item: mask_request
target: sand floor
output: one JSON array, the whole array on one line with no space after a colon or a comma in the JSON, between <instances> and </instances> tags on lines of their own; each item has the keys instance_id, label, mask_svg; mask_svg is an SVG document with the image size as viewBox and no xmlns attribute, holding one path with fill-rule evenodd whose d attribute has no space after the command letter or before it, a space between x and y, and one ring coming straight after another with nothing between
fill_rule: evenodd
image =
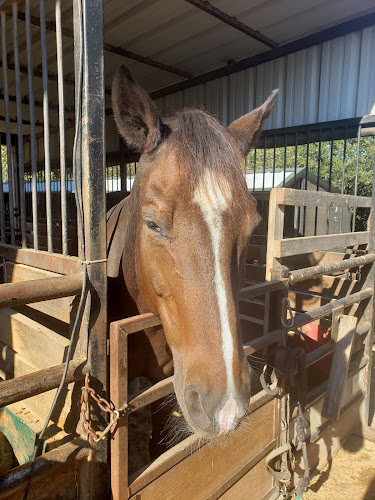
<instances>
[{"instance_id":1,"label":"sand floor","mask_svg":"<svg viewBox=\"0 0 375 500\"><path fill-rule=\"evenodd\" d=\"M353 435L346 440L342 449L337 453L332 461L317 475L312 478L309 490L303 495L303 500L375 500L375 443L373 438L372 442ZM375 430L375 351L373 355L372 380L372 385L370 401L370 415L372 418L371 428Z\"/></svg>"}]
</instances>

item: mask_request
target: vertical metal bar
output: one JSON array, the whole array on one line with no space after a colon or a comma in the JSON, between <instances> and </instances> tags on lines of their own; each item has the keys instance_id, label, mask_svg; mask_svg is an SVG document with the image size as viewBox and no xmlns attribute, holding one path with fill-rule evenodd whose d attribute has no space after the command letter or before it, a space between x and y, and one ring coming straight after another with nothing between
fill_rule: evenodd
<instances>
[{"instance_id":1,"label":"vertical metal bar","mask_svg":"<svg viewBox=\"0 0 375 500\"><path fill-rule=\"evenodd\" d=\"M0 235L0 239L1 243L5 243L6 242L5 237L5 206L4 202L3 181L3 168L1 151L2 149L2 134L0 134L0 231L1 231Z\"/></svg>"},{"instance_id":2,"label":"vertical metal bar","mask_svg":"<svg viewBox=\"0 0 375 500\"><path fill-rule=\"evenodd\" d=\"M18 150L19 177L20 195L21 234L22 246L26 248L26 220L25 197L24 181L25 183L24 164L23 137L22 126L21 90L20 85L19 51L18 46L18 27L17 23L18 13L18 6L16 2L13 2L12 7L13 29L14 60L14 61L16 92L17 119Z\"/></svg>"},{"instance_id":3,"label":"vertical metal bar","mask_svg":"<svg viewBox=\"0 0 375 500\"><path fill-rule=\"evenodd\" d=\"M364 312L363 320L370 322L372 327L365 340L365 353L368 357L369 361L366 371L366 390L366 398L364 404L364 420L367 425L371 425L371 420L372 414L370 405L372 402L371 398L372 392L371 388L372 370L373 364L372 360L373 356L373 347L375 338L375 325L374 302L374 295L369 300ZM373 168L372 199L371 206L369 232L370 230L368 252L371 253L375 251L375 161L374 159ZM369 287L374 288L375 278L375 263L373 263L366 277L366 280L362 287Z\"/></svg>"},{"instance_id":4,"label":"vertical metal bar","mask_svg":"<svg viewBox=\"0 0 375 500\"><path fill-rule=\"evenodd\" d=\"M347 138L347 128L345 125L344 130L344 135L343 156L343 162L342 175L341 190L341 194L345 193L344 192L345 186L345 180L346 162L346 158ZM340 223L340 234L343 230L342 227L343 221L344 207L341 207L340 214L341 212Z\"/></svg>"},{"instance_id":5,"label":"vertical metal bar","mask_svg":"<svg viewBox=\"0 0 375 500\"><path fill-rule=\"evenodd\" d=\"M263 152L264 156L263 161L263 175L262 190L264 193L265 189L265 185L266 169L266 144L267 138L268 137L264 136L264 145Z\"/></svg>"},{"instance_id":6,"label":"vertical metal bar","mask_svg":"<svg viewBox=\"0 0 375 500\"><path fill-rule=\"evenodd\" d=\"M255 193L256 175L256 164L257 150L255 147L254 152L254 163L253 180L253 190Z\"/></svg>"},{"instance_id":7,"label":"vertical metal bar","mask_svg":"<svg viewBox=\"0 0 375 500\"><path fill-rule=\"evenodd\" d=\"M298 132L296 132L295 135L295 146L294 171L294 181L293 185L296 190L297 187L297 162L298 156L297 158L298 152Z\"/></svg>"},{"instance_id":8,"label":"vertical metal bar","mask_svg":"<svg viewBox=\"0 0 375 500\"><path fill-rule=\"evenodd\" d=\"M319 138L318 157L317 180L317 185L316 190L319 191L320 185L320 176L321 156L321 140L322 130L320 127L319 132ZM318 211L318 207L316 207L315 210L314 232L314 235L318 234L317 233L317 229Z\"/></svg>"},{"instance_id":9,"label":"vertical metal bar","mask_svg":"<svg viewBox=\"0 0 375 500\"><path fill-rule=\"evenodd\" d=\"M285 138L284 155L284 162L283 179L283 187L285 186L286 172L287 154L287 142L288 138L287 134L285 134Z\"/></svg>"},{"instance_id":10,"label":"vertical metal bar","mask_svg":"<svg viewBox=\"0 0 375 500\"><path fill-rule=\"evenodd\" d=\"M331 191L332 183L332 176L333 158L334 139L334 128L332 128L331 131L331 145L330 158L330 162L329 181L329 192Z\"/></svg>"},{"instance_id":11,"label":"vertical metal bar","mask_svg":"<svg viewBox=\"0 0 375 500\"><path fill-rule=\"evenodd\" d=\"M82 196L84 228L85 259L91 263L87 268L88 279L90 283L89 325L88 360L88 368L92 386L108 399L107 322L106 238L106 190L104 125L105 117L104 98L105 94L104 83L104 2L100 0L74 0L74 16L79 15L81 19L74 19L74 35L80 37L82 26L83 42L83 66L82 111L81 127L82 131L81 150L82 178ZM106 498L109 493L108 439L104 439L94 445L95 451L94 460L90 462L88 472L89 476L87 496L92 500ZM104 428L108 415L96 409L97 427ZM77 46L76 56L82 50ZM76 75L79 66L76 64Z\"/></svg>"},{"instance_id":12,"label":"vertical metal bar","mask_svg":"<svg viewBox=\"0 0 375 500\"><path fill-rule=\"evenodd\" d=\"M297 172L298 150L298 132L296 132L295 135L295 145L294 166L294 180L293 185L294 189L297 189ZM300 206L295 206L294 209L294 236L297 237L298 235L298 231L300 224Z\"/></svg>"},{"instance_id":13,"label":"vertical metal bar","mask_svg":"<svg viewBox=\"0 0 375 500\"><path fill-rule=\"evenodd\" d=\"M332 128L331 131L330 152L330 163L329 174L328 191L331 192L332 186L332 176L333 158L334 138L334 128ZM326 234L329 234L330 230L330 213L331 207L327 206L327 219L326 230Z\"/></svg>"},{"instance_id":14,"label":"vertical metal bar","mask_svg":"<svg viewBox=\"0 0 375 500\"><path fill-rule=\"evenodd\" d=\"M12 158L11 147L10 121L9 112L9 102L8 81L8 77L6 36L6 15L5 11L1 11L1 28L2 50L3 83L4 87L5 120L6 132L7 161L8 169L9 204L9 212L11 240L11 244L14 245L15 243L14 210L13 184L14 180L13 175L14 171Z\"/></svg>"},{"instance_id":15,"label":"vertical metal bar","mask_svg":"<svg viewBox=\"0 0 375 500\"><path fill-rule=\"evenodd\" d=\"M345 193L344 192L345 173L346 169L346 158L347 140L347 127L345 127L344 132L344 141L343 160L342 179L341 190L341 194Z\"/></svg>"},{"instance_id":16,"label":"vertical metal bar","mask_svg":"<svg viewBox=\"0 0 375 500\"><path fill-rule=\"evenodd\" d=\"M32 47L30 13L30 0L25 0L25 10L26 32L27 55L28 67L29 104L30 134L30 150L32 174L32 206L33 228L33 246L36 251L39 247L38 234L38 218L37 195L37 171L36 144L35 121L35 105L34 101L33 78Z\"/></svg>"},{"instance_id":17,"label":"vertical metal bar","mask_svg":"<svg viewBox=\"0 0 375 500\"><path fill-rule=\"evenodd\" d=\"M111 323L110 328L110 399L117 408L122 408L127 403L128 395L127 381L128 379L128 364L127 360L128 354L128 347L127 334L119 328L118 323ZM111 491L113 500L122 500L128 498L128 423L127 414L121 419L111 442Z\"/></svg>"},{"instance_id":18,"label":"vertical metal bar","mask_svg":"<svg viewBox=\"0 0 375 500\"><path fill-rule=\"evenodd\" d=\"M62 252L65 256L68 252L67 238L67 210L66 177L65 132L65 125L64 108L65 104L64 97L64 89L63 80L64 76L63 67L63 49L61 27L61 0L56 0L55 9L56 31L56 44L57 58L58 80L59 115L59 127L60 149L60 169L61 199L61 214L62 236Z\"/></svg>"},{"instance_id":19,"label":"vertical metal bar","mask_svg":"<svg viewBox=\"0 0 375 500\"><path fill-rule=\"evenodd\" d=\"M275 179L276 161L276 135L274 135L273 153L273 174L272 187L275 187Z\"/></svg>"},{"instance_id":20,"label":"vertical metal bar","mask_svg":"<svg viewBox=\"0 0 375 500\"><path fill-rule=\"evenodd\" d=\"M355 179L354 190L354 196L357 196L358 186L358 181L359 161L360 142L361 132L361 125L358 126L357 137L357 144L356 165ZM352 232L356 231L355 230L356 216L356 207L354 207L353 211L352 228Z\"/></svg>"},{"instance_id":21,"label":"vertical metal bar","mask_svg":"<svg viewBox=\"0 0 375 500\"><path fill-rule=\"evenodd\" d=\"M304 189L307 190L308 188L308 184L309 164L309 151L310 141L309 130L307 130L307 134L306 157L305 181L305 184ZM305 236L306 232L306 206L304 206L303 209L303 229L302 236Z\"/></svg>"},{"instance_id":22,"label":"vertical metal bar","mask_svg":"<svg viewBox=\"0 0 375 500\"><path fill-rule=\"evenodd\" d=\"M52 214L51 191L51 180L50 157L50 144L49 121L49 112L48 108L49 104L48 97L48 80L47 57L46 34L46 25L44 0L40 0L40 22L41 44L43 91L43 107L44 129L44 147L45 169L46 208L47 232L47 246L48 252L53 252L52 229Z\"/></svg>"},{"instance_id":23,"label":"vertical metal bar","mask_svg":"<svg viewBox=\"0 0 375 500\"><path fill-rule=\"evenodd\" d=\"M127 169L126 156L124 148L122 146L122 139L120 139L120 144L119 142L120 148L120 190L126 192L127 192Z\"/></svg>"}]
</instances>

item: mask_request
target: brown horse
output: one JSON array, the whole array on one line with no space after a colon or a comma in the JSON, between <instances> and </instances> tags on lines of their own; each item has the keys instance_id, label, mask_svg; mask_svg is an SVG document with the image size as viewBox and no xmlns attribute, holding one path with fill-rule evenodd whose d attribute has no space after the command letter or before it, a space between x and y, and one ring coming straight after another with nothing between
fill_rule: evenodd
<instances>
[{"instance_id":1,"label":"brown horse","mask_svg":"<svg viewBox=\"0 0 375 500\"><path fill-rule=\"evenodd\" d=\"M210 115L200 110L186 109L165 120L159 117L154 104L144 90L135 83L127 69L122 67L115 76L112 88L113 110L118 129L129 147L141 154L131 194L108 213L108 271L111 292L109 302L112 309L111 319L149 310L162 318L163 329L150 329L143 335L131 336L129 379L142 374L154 382L174 373L174 388L180 408L189 426L203 437L210 438L233 431L247 409L250 396L250 369L242 347L238 306L238 295L243 283L247 242L259 220L254 199L249 193L244 176L244 161L264 121L269 115L277 94L275 90L263 105L224 128ZM129 294L138 308L132 309Z\"/></svg>"}]
</instances>

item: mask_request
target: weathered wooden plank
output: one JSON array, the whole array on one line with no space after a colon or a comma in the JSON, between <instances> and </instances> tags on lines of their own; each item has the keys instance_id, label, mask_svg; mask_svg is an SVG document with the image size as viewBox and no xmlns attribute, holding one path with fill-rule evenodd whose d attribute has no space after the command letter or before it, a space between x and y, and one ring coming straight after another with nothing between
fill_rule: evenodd
<instances>
[{"instance_id":1,"label":"weathered wooden plank","mask_svg":"<svg viewBox=\"0 0 375 500\"><path fill-rule=\"evenodd\" d=\"M303 282L296 283L292 285L293 291L315 292L330 297L330 296L338 298L343 297L356 292L362 288L362 282L359 280L350 280L345 277L340 275L340 277L323 275Z\"/></svg>"},{"instance_id":2,"label":"weathered wooden plank","mask_svg":"<svg viewBox=\"0 0 375 500\"><path fill-rule=\"evenodd\" d=\"M363 232L348 233L344 233L333 235L329 235L305 237L280 239L275 239L274 244L274 254L276 258L278 258L312 252L312 250L321 251L326 251L338 248L345 248L349 246L365 244L367 245L369 241L369 231L361 231Z\"/></svg>"},{"instance_id":3,"label":"weathered wooden plank","mask_svg":"<svg viewBox=\"0 0 375 500\"><path fill-rule=\"evenodd\" d=\"M287 188L278 188L277 199L279 204L297 206L311 206L315 207L319 206L332 207L364 207L371 208L371 197L357 196L332 193L321 191L298 190Z\"/></svg>"},{"instance_id":4,"label":"weathered wooden plank","mask_svg":"<svg viewBox=\"0 0 375 500\"><path fill-rule=\"evenodd\" d=\"M322 414L325 418L337 420L340 414L344 383L348 373L352 349L354 339L356 332L357 317L343 315L340 320L340 324L337 334L336 346L329 377L327 389L322 410Z\"/></svg>"},{"instance_id":5,"label":"weathered wooden plank","mask_svg":"<svg viewBox=\"0 0 375 500\"><path fill-rule=\"evenodd\" d=\"M77 496L75 485L77 478L77 462L81 460L86 460L90 454L90 448L87 441L80 439L63 444L58 449L54 449L39 457L36 460L33 478L27 498L30 500L49 500L55 497L57 491L61 497L67 500L74 500ZM30 476L31 468L31 461L4 474L0 487L0 495L2 499L18 499L23 497Z\"/></svg>"},{"instance_id":6,"label":"weathered wooden plank","mask_svg":"<svg viewBox=\"0 0 375 500\"><path fill-rule=\"evenodd\" d=\"M62 274L76 274L82 272L82 263L77 257L67 256L47 252L43 251L39 251L27 248L21 248L6 244L0 244L0 252L6 259L20 264L24 264Z\"/></svg>"},{"instance_id":7,"label":"weathered wooden plank","mask_svg":"<svg viewBox=\"0 0 375 500\"><path fill-rule=\"evenodd\" d=\"M265 464L265 457L250 469L248 473L241 478L227 491L220 496L220 500L238 500L261 499L272 489L273 484L273 480L269 473L267 472ZM210 496L209 499L219 498L219 496ZM271 449L268 451L272 451L272 447Z\"/></svg>"},{"instance_id":8,"label":"weathered wooden plank","mask_svg":"<svg viewBox=\"0 0 375 500\"><path fill-rule=\"evenodd\" d=\"M254 317L259 319L263 318L264 312L264 302L262 301L256 300L252 299L254 300L246 300L240 301L239 305L239 309L240 313L245 315Z\"/></svg>"},{"instance_id":9,"label":"weathered wooden plank","mask_svg":"<svg viewBox=\"0 0 375 500\"><path fill-rule=\"evenodd\" d=\"M26 361L16 352L11 348L1 341L0 342L0 357L1 361L0 368L0 377L5 380L26 375L35 371L38 370L38 367L32 363Z\"/></svg>"},{"instance_id":10,"label":"weathered wooden plank","mask_svg":"<svg viewBox=\"0 0 375 500\"><path fill-rule=\"evenodd\" d=\"M65 355L69 340L31 319L11 309L0 309L0 340L15 351L26 361L35 365L40 369L49 367L60 364L64 361Z\"/></svg>"},{"instance_id":11,"label":"weathered wooden plank","mask_svg":"<svg viewBox=\"0 0 375 500\"><path fill-rule=\"evenodd\" d=\"M351 253L331 251L325 252L316 251L318 252L311 251L313 252L297 255L290 257L285 257L280 259L280 263L291 269L298 269L300 268L318 265L326 265L344 260L349 258L353 256Z\"/></svg>"},{"instance_id":12,"label":"weathered wooden plank","mask_svg":"<svg viewBox=\"0 0 375 500\"><path fill-rule=\"evenodd\" d=\"M256 260L260 262L258 263L265 263L266 253L266 246L262 245L248 244L247 249L247 261L251 261Z\"/></svg>"},{"instance_id":13,"label":"weathered wooden plank","mask_svg":"<svg viewBox=\"0 0 375 500\"><path fill-rule=\"evenodd\" d=\"M279 290L286 289L287 279L283 280L275 280L271 282L266 282L252 285L244 287L240 292L239 297L240 300L250 299L263 296L265 293L272 292Z\"/></svg>"},{"instance_id":14,"label":"weathered wooden plank","mask_svg":"<svg viewBox=\"0 0 375 500\"><path fill-rule=\"evenodd\" d=\"M213 442L208 446L206 444L151 482L140 489L140 485L146 481L148 475L158 464L154 463L135 480L129 487L130 497L141 496L143 500L152 499L173 500L177 498L183 500L198 499L205 499L212 491L235 473L241 467L264 449L274 438L274 428L275 424L274 409L275 400L272 400L244 419L239 428L238 432L227 438L225 444L219 441ZM186 447L186 443L182 443L166 453L176 453L178 446ZM243 439L243 432L249 432L248 439ZM257 429L256 433L252 434L249 429Z\"/></svg>"},{"instance_id":15,"label":"weathered wooden plank","mask_svg":"<svg viewBox=\"0 0 375 500\"><path fill-rule=\"evenodd\" d=\"M270 194L269 204L268 227L267 249L266 260L266 273L265 277L267 281L271 281L271 270L276 264L275 260L277 257L275 246L280 240L282 242L284 231L285 207L278 204L279 189L272 188Z\"/></svg>"},{"instance_id":16,"label":"weathered wooden plank","mask_svg":"<svg viewBox=\"0 0 375 500\"><path fill-rule=\"evenodd\" d=\"M247 264L246 267L246 272L245 279L249 281L256 282L264 282L265 280L265 274L266 270L265 266L261 265L251 264Z\"/></svg>"}]
</instances>

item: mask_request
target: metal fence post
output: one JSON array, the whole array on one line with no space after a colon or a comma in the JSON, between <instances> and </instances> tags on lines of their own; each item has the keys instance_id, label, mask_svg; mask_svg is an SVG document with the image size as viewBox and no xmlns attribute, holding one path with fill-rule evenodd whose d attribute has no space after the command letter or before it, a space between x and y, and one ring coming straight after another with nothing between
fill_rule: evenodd
<instances>
[{"instance_id":1,"label":"metal fence post","mask_svg":"<svg viewBox=\"0 0 375 500\"><path fill-rule=\"evenodd\" d=\"M372 359L373 355L373 347L375 338L374 331L375 326L374 303L374 298L372 295L364 312L364 321L371 323L371 329L367 336L365 346L365 354L368 356L369 362L367 370L367 376L366 385L367 393L364 405L364 421L365 425L370 425L372 417L370 410L371 409L370 400L371 396L375 397L371 392ZM369 238L368 252L372 254L375 250L375 160L374 162L373 177L371 210L369 222L370 227L369 229L370 233ZM368 287L375 288L375 263L372 263L370 270L366 277L364 287Z\"/></svg>"},{"instance_id":2,"label":"metal fence post","mask_svg":"<svg viewBox=\"0 0 375 500\"><path fill-rule=\"evenodd\" d=\"M83 348L86 331L88 335L87 340L88 369L90 376L90 384L100 396L108 399L107 323L106 239L106 214L104 128L105 115L104 102L105 97L104 86L104 2L100 0L73 0L74 14L76 85L78 72L79 40L82 32L83 48L82 110L81 131L82 195L85 255L89 285L89 298L86 308L86 318L81 327L80 349ZM100 499L109 497L109 487L108 439L104 439L96 443L92 443L95 449L93 460L88 463L83 471L84 480L81 484L81 498ZM106 425L107 415L94 404L91 413L94 430L103 430ZM82 26L79 21L80 13L82 13Z\"/></svg>"}]
</instances>

